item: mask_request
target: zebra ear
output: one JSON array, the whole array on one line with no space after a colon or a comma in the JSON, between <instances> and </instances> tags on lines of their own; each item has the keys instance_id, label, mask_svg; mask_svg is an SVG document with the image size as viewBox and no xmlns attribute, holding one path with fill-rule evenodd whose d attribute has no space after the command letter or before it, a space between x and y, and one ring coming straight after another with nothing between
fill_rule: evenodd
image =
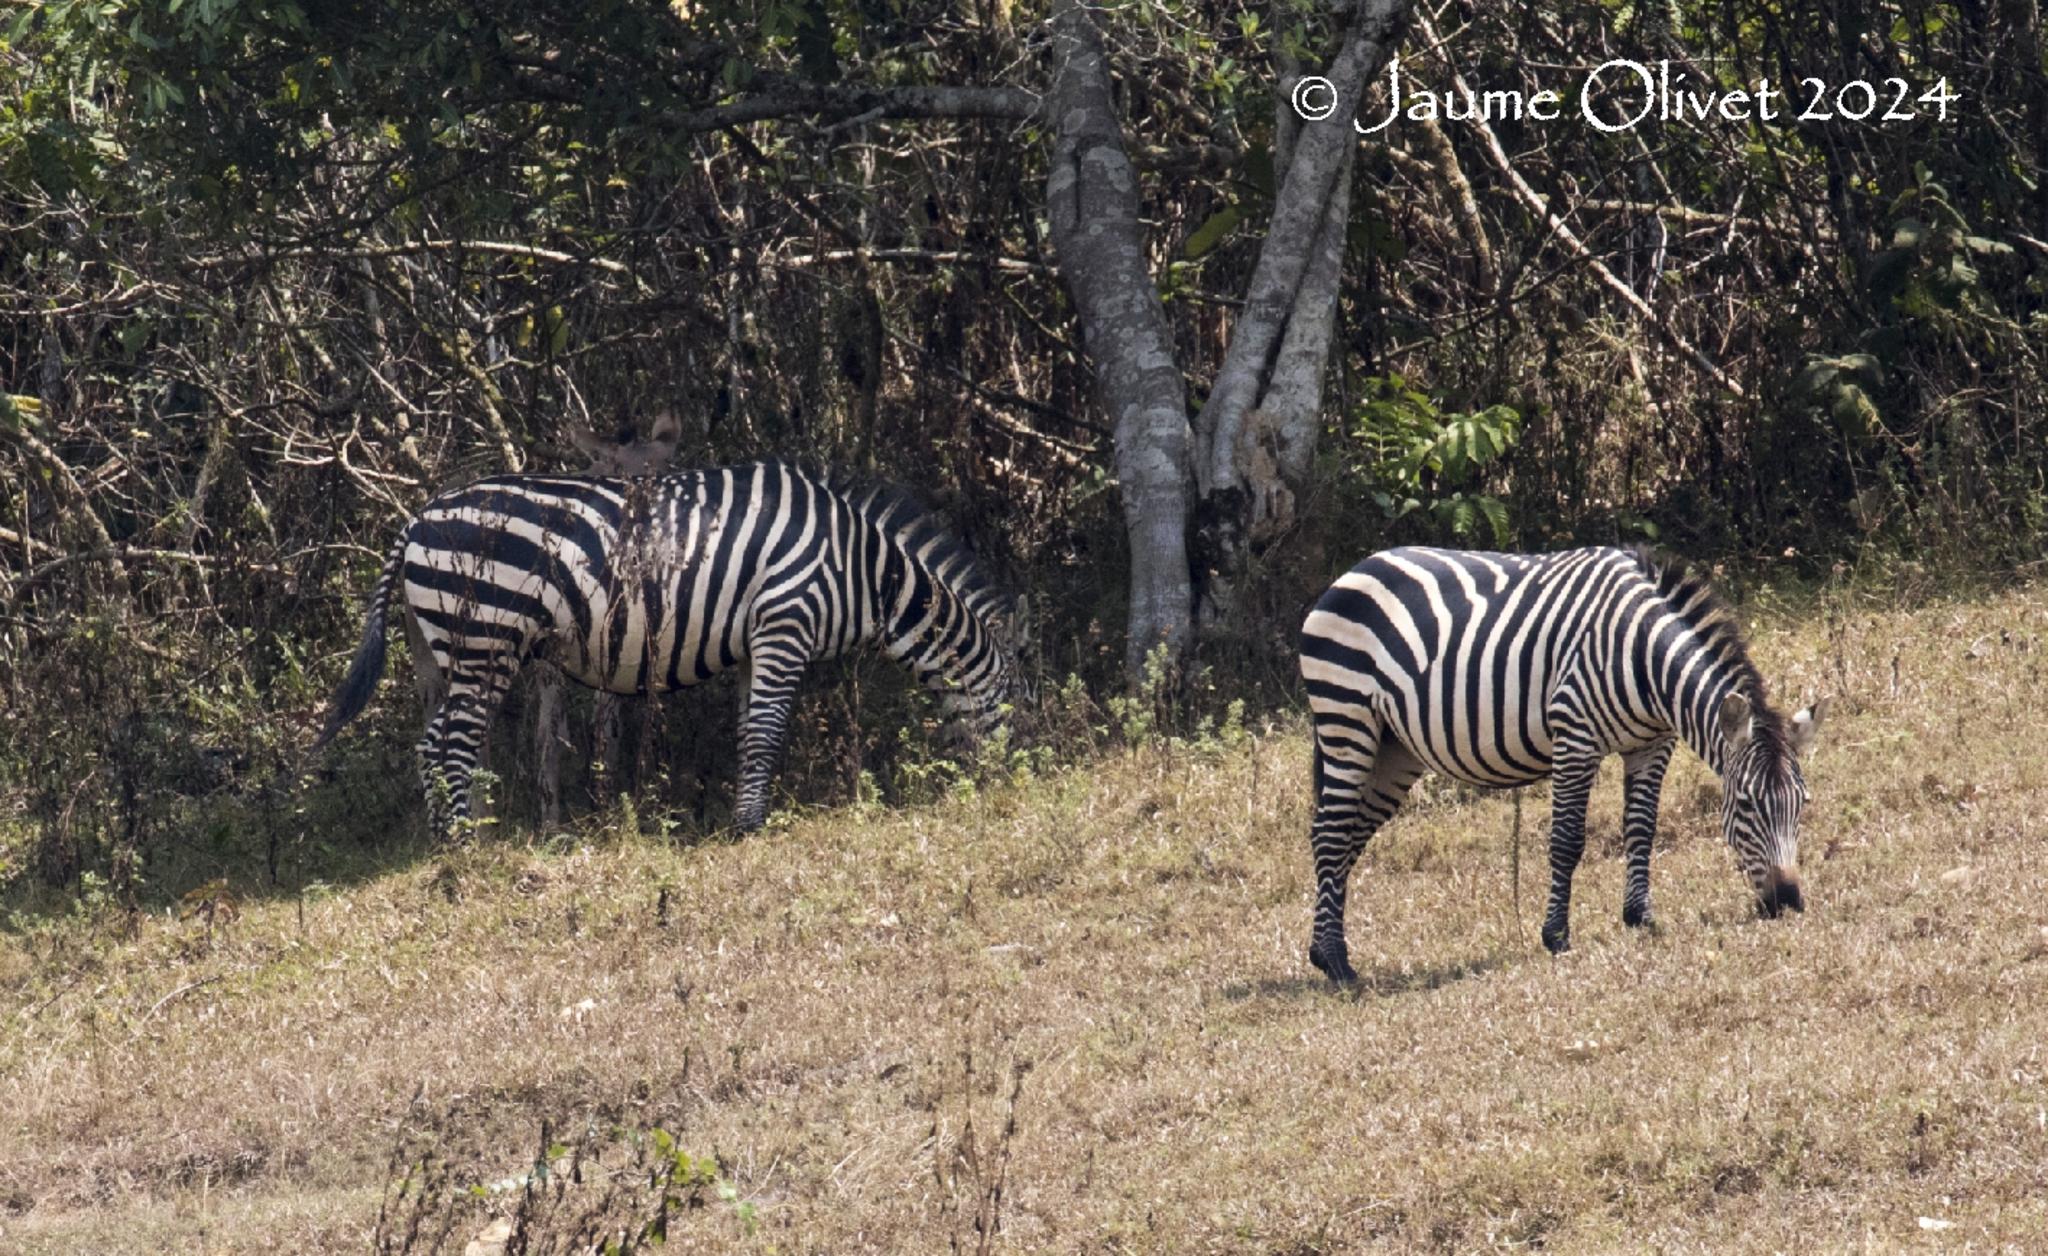
<instances>
[{"instance_id":1,"label":"zebra ear","mask_svg":"<svg viewBox=\"0 0 2048 1256\"><path fill-rule=\"evenodd\" d=\"M1789 733L1789 741L1795 752L1803 756L1810 753L1828 709L1829 699L1822 698L1806 709L1799 712L1793 716Z\"/></svg>"},{"instance_id":2,"label":"zebra ear","mask_svg":"<svg viewBox=\"0 0 2048 1256\"><path fill-rule=\"evenodd\" d=\"M672 410L664 409L656 415L649 437L645 443L648 456L647 468L651 471L658 470L667 464L673 457L678 447L681 434L681 422Z\"/></svg>"},{"instance_id":3,"label":"zebra ear","mask_svg":"<svg viewBox=\"0 0 2048 1256\"><path fill-rule=\"evenodd\" d=\"M1752 735L1751 720L1752 712L1748 699L1740 693L1730 693L1723 701L1719 715L1721 735L1728 750L1732 752L1741 751L1749 742Z\"/></svg>"},{"instance_id":4,"label":"zebra ear","mask_svg":"<svg viewBox=\"0 0 2048 1256\"><path fill-rule=\"evenodd\" d=\"M568 434L569 442L575 449L589 458L594 465L609 454L613 448L611 444L593 433L588 426L579 423L570 427Z\"/></svg>"}]
</instances>

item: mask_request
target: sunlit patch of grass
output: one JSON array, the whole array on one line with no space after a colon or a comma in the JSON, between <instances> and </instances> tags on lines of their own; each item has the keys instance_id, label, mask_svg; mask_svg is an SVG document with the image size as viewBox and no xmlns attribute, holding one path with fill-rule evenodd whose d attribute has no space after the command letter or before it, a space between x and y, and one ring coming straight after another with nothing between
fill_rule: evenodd
<instances>
[{"instance_id":1,"label":"sunlit patch of grass","mask_svg":"<svg viewBox=\"0 0 2048 1256\"><path fill-rule=\"evenodd\" d=\"M1368 852L1354 885L1351 936L1360 989L1336 993L1308 968L1307 743L1291 721L1236 747L1154 747L962 792L928 808L819 811L743 840L687 846L597 830L530 845L505 834L388 873L279 899L249 894L229 919L58 920L0 943L0 1095L16 1153L0 1166L0 1247L34 1250L357 1250L369 1242L400 1130L423 1121L458 1181L494 1182L529 1171L538 1131L670 1131L732 1191L673 1218L670 1240L704 1249L928 1250L973 1230L994 1166L1003 1165L998 1244L1026 1250L1288 1251L1543 1245L1562 1250L1892 1248L1934 1240L2027 1250L2048 1244L2048 1079L2040 1011L2047 993L2048 597L2023 590L1901 614L1839 592L1766 619L1755 635L1766 672L1784 695L1835 693L1837 713L1815 761L1803 857L1812 907L1802 918L1757 923L1716 831L1712 779L1683 755L1671 777L1653 878L1660 929L1622 928L1618 769L1597 792L1570 954L1552 961L1538 945L1547 805L1540 789L1523 798L1517 855L1513 799L1431 783ZM511 1206L496 1194L461 1217L467 1227Z\"/></svg>"}]
</instances>

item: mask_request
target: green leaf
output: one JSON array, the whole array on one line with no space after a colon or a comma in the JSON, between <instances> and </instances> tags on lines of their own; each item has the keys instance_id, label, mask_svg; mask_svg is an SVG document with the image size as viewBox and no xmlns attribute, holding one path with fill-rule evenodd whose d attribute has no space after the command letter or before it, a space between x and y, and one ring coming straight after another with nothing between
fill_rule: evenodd
<instances>
[{"instance_id":1,"label":"green leaf","mask_svg":"<svg viewBox=\"0 0 2048 1256\"><path fill-rule=\"evenodd\" d=\"M1222 239L1242 221L1243 213L1237 205L1231 204L1213 214L1187 238L1183 251L1185 257L1190 260L1198 259L1215 248Z\"/></svg>"},{"instance_id":2,"label":"green leaf","mask_svg":"<svg viewBox=\"0 0 2048 1256\"><path fill-rule=\"evenodd\" d=\"M1883 251L1873 257L1868 269L1866 285L1872 296L1880 302L1889 300L1901 290L1909 277L1917 254L1912 248L1891 248Z\"/></svg>"},{"instance_id":3,"label":"green leaf","mask_svg":"<svg viewBox=\"0 0 2048 1256\"><path fill-rule=\"evenodd\" d=\"M1810 360L1793 382L1793 389L1797 394L1810 398L1819 398L1833 382L1840 372L1838 367L1829 359L1816 357Z\"/></svg>"},{"instance_id":4,"label":"green leaf","mask_svg":"<svg viewBox=\"0 0 2048 1256\"><path fill-rule=\"evenodd\" d=\"M1844 382L1838 389L1829 412L1848 435L1863 437L1871 436L1882 427L1881 414L1865 392L1855 384Z\"/></svg>"},{"instance_id":5,"label":"green leaf","mask_svg":"<svg viewBox=\"0 0 2048 1256\"><path fill-rule=\"evenodd\" d=\"M1506 545L1509 535L1509 521L1507 509L1504 503L1497 498L1481 494L1474 499L1478 509L1488 522L1494 543L1498 545Z\"/></svg>"},{"instance_id":6,"label":"green leaf","mask_svg":"<svg viewBox=\"0 0 2048 1256\"><path fill-rule=\"evenodd\" d=\"M0 393L0 426L17 431L35 428L43 408L41 400L34 396Z\"/></svg>"}]
</instances>

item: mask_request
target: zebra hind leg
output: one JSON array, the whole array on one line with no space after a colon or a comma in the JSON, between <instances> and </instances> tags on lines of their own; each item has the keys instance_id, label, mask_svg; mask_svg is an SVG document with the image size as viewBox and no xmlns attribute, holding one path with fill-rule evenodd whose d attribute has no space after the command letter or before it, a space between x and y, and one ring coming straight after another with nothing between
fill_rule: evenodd
<instances>
[{"instance_id":1,"label":"zebra hind leg","mask_svg":"<svg viewBox=\"0 0 2048 1256\"><path fill-rule=\"evenodd\" d=\"M496 660L480 673L452 675L448 693L419 746L423 783L427 794L430 831L436 842L447 843L472 816L471 785L482 755L490 716L504 696L518 665Z\"/></svg>"},{"instance_id":2,"label":"zebra hind leg","mask_svg":"<svg viewBox=\"0 0 2048 1256\"><path fill-rule=\"evenodd\" d=\"M450 822L448 811L449 792L446 778L440 767L442 732L447 705L446 698L442 696L430 711L427 726L415 749L419 764L421 783L426 798L429 833L438 839L447 832Z\"/></svg>"},{"instance_id":3,"label":"zebra hind leg","mask_svg":"<svg viewBox=\"0 0 2048 1256\"><path fill-rule=\"evenodd\" d=\"M1317 879L1315 917L1309 954L1310 962L1334 982L1347 985L1357 979L1349 960L1344 921L1348 882L1359 855L1380 827L1399 809L1423 767L1402 745L1389 739L1363 744L1355 729L1347 728L1345 737L1331 740L1318 729L1315 766L1316 802L1310 840Z\"/></svg>"},{"instance_id":4,"label":"zebra hind leg","mask_svg":"<svg viewBox=\"0 0 2048 1256\"><path fill-rule=\"evenodd\" d=\"M470 817L470 786L481 749L485 720L480 716L478 700L458 685L444 700L418 747L422 786L425 793L430 837L438 844L448 844Z\"/></svg>"}]
</instances>

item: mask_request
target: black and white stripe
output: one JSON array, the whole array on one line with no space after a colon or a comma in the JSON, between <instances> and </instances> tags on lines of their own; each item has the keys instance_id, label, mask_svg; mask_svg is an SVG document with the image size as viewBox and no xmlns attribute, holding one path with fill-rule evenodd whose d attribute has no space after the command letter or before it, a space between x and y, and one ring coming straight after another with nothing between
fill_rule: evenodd
<instances>
[{"instance_id":1,"label":"black and white stripe","mask_svg":"<svg viewBox=\"0 0 2048 1256\"><path fill-rule=\"evenodd\" d=\"M1346 883L1360 851L1427 769L1479 786L1509 788L1552 777L1551 887L1542 939L1553 952L1567 949L1570 884L1583 850L1586 802L1601 759L1619 753L1625 764L1626 924L1650 923L1649 865L1661 785L1675 743L1683 739L1723 780L1723 831L1765 914L1804 907L1796 869L1798 821L1806 794L1798 760L1818 729L1825 703L1786 721L1770 709L1733 617L1702 575L1643 551L1597 548L1534 556L1408 548L1377 553L1340 578L1323 594L1304 623L1300 661L1313 715L1316 793L1311 839L1318 885L1310 961L1337 981L1353 979L1344 933Z\"/></svg>"},{"instance_id":2,"label":"black and white stripe","mask_svg":"<svg viewBox=\"0 0 2048 1256\"><path fill-rule=\"evenodd\" d=\"M745 830L761 824L798 682L807 664L873 642L907 664L970 733L984 736L1000 724L1019 683L1004 630L1003 600L966 551L935 519L895 489L852 485L780 462L640 478L502 476L437 496L408 523L374 591L361 645L317 745L323 745L365 706L382 670L387 607L399 593L448 686L419 746L436 833L469 813L469 785L491 715L526 662L544 658L586 685L615 694L685 688L741 664L748 668L740 737L741 762L736 821Z\"/></svg>"}]
</instances>

